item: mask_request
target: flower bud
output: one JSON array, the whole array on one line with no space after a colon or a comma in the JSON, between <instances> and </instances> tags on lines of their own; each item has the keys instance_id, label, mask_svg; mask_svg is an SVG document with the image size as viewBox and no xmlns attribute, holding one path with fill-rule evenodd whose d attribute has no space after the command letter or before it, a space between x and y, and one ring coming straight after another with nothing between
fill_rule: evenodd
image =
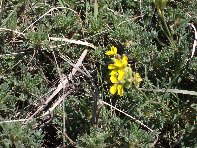
<instances>
[{"instance_id":1,"label":"flower bud","mask_svg":"<svg viewBox=\"0 0 197 148\"><path fill-rule=\"evenodd\" d=\"M168 1L169 0L153 0L153 2L155 5L158 11L163 11L166 6L166 5Z\"/></svg>"}]
</instances>

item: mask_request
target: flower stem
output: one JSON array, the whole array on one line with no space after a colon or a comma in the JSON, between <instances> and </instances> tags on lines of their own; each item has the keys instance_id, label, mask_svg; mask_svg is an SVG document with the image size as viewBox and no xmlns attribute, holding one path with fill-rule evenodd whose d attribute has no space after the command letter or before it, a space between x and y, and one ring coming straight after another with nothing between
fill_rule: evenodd
<instances>
[{"instance_id":1,"label":"flower stem","mask_svg":"<svg viewBox=\"0 0 197 148\"><path fill-rule=\"evenodd\" d=\"M164 12L165 11L161 10L160 15L163 23L168 35L169 39L170 42L174 49L175 47L176 51L177 49L175 42L174 42L172 34L166 22L165 15L164 17Z\"/></svg>"}]
</instances>

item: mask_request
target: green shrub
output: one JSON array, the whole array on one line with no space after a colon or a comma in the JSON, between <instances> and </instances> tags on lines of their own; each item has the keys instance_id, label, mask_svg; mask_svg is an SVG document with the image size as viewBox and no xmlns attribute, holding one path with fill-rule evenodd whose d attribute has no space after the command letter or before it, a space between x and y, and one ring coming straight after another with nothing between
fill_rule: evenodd
<instances>
[{"instance_id":1,"label":"green shrub","mask_svg":"<svg viewBox=\"0 0 197 148\"><path fill-rule=\"evenodd\" d=\"M0 4L0 56L0 147L66 147L70 146L77 147L182 147L195 147L197 142L196 136L196 118L197 110L196 101L197 79L197 61L196 54L191 58L192 47L194 40L194 29L191 24L196 27L196 13L197 2L185 0L179 1L153 0L140 1L122 0L102 0L96 1L61 0L53 1L39 0L41 1L31 0L10 1L3 0ZM111 46L116 46L119 54L128 56L128 66L135 72L139 73L143 80L138 88L134 86L124 88L124 96L111 95L109 90L112 85L107 64L112 63L111 59L105 55L106 51L110 50ZM89 78L78 72L69 81L66 89L61 91L47 104L43 104L60 81L60 75L68 75L73 67L70 63L76 63L85 48L89 50L83 61L83 65L93 77ZM97 98L111 105L103 104L100 109L98 121L96 125L92 122L94 118L93 105ZM71 90L73 91L65 98L63 103L58 105L47 117L41 117L63 94ZM19 119L26 119L38 110L41 105L45 105L43 111L38 113L27 126L21 121L14 122ZM93 44L96 48L82 45L80 41ZM54 37L60 39L56 41L48 37ZM67 38L71 43L62 41ZM81 65L80 70L85 71ZM119 110L124 111L126 115Z\"/></svg>"}]
</instances>

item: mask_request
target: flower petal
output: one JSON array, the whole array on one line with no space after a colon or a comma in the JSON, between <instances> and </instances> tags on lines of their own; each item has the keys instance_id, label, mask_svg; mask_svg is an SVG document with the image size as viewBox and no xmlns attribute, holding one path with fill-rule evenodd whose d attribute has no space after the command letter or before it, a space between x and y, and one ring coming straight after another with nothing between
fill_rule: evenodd
<instances>
[{"instance_id":1,"label":"flower petal","mask_svg":"<svg viewBox=\"0 0 197 148\"><path fill-rule=\"evenodd\" d=\"M125 68L128 64L128 57L125 55L123 55L122 62L122 63Z\"/></svg>"},{"instance_id":2,"label":"flower petal","mask_svg":"<svg viewBox=\"0 0 197 148\"><path fill-rule=\"evenodd\" d=\"M119 70L115 69L111 71L110 74L111 75L115 75L118 71Z\"/></svg>"},{"instance_id":3,"label":"flower petal","mask_svg":"<svg viewBox=\"0 0 197 148\"><path fill-rule=\"evenodd\" d=\"M121 96L123 96L123 92L124 93L122 84L120 84L117 86L118 92L118 94Z\"/></svg>"},{"instance_id":4,"label":"flower petal","mask_svg":"<svg viewBox=\"0 0 197 148\"><path fill-rule=\"evenodd\" d=\"M119 81L123 80L123 79L125 75L125 71L122 69L120 70L118 70L118 79Z\"/></svg>"},{"instance_id":5,"label":"flower petal","mask_svg":"<svg viewBox=\"0 0 197 148\"><path fill-rule=\"evenodd\" d=\"M110 92L111 94L115 94L117 91L117 84L114 84L114 85L110 87Z\"/></svg>"},{"instance_id":6,"label":"flower petal","mask_svg":"<svg viewBox=\"0 0 197 148\"><path fill-rule=\"evenodd\" d=\"M114 54L113 53L112 51L106 51L106 53L105 54L109 56Z\"/></svg>"},{"instance_id":7,"label":"flower petal","mask_svg":"<svg viewBox=\"0 0 197 148\"><path fill-rule=\"evenodd\" d=\"M107 50L105 54L109 56L112 56L117 54L117 48L113 46L112 45L111 50L108 51Z\"/></svg>"},{"instance_id":8,"label":"flower petal","mask_svg":"<svg viewBox=\"0 0 197 148\"><path fill-rule=\"evenodd\" d=\"M118 81L116 75L111 75L110 79L112 83L118 83Z\"/></svg>"},{"instance_id":9,"label":"flower petal","mask_svg":"<svg viewBox=\"0 0 197 148\"><path fill-rule=\"evenodd\" d=\"M121 68L123 65L119 59L115 59L114 61L114 65L119 68Z\"/></svg>"},{"instance_id":10,"label":"flower petal","mask_svg":"<svg viewBox=\"0 0 197 148\"><path fill-rule=\"evenodd\" d=\"M115 56L117 53L117 48L113 46L112 45L111 50Z\"/></svg>"},{"instance_id":11,"label":"flower petal","mask_svg":"<svg viewBox=\"0 0 197 148\"><path fill-rule=\"evenodd\" d=\"M110 64L108 65L108 69L112 70L110 69L115 69L117 67L113 64Z\"/></svg>"}]
</instances>

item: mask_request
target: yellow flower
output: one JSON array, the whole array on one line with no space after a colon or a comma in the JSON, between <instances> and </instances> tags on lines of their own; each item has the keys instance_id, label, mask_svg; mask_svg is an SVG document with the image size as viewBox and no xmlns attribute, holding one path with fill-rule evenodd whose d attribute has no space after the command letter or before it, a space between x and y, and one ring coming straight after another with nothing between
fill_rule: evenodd
<instances>
[{"instance_id":1,"label":"yellow flower","mask_svg":"<svg viewBox=\"0 0 197 148\"><path fill-rule=\"evenodd\" d=\"M112 70L116 68L117 67L113 64L109 64L108 67L108 69Z\"/></svg>"},{"instance_id":2,"label":"yellow flower","mask_svg":"<svg viewBox=\"0 0 197 148\"><path fill-rule=\"evenodd\" d=\"M123 88L123 86L118 79L118 77L116 73L115 75L111 75L110 79L113 84L110 89L110 93L112 94L116 94L114 93L118 92L118 95L123 96L123 91L124 93Z\"/></svg>"},{"instance_id":3,"label":"yellow flower","mask_svg":"<svg viewBox=\"0 0 197 148\"><path fill-rule=\"evenodd\" d=\"M119 84L117 88L118 88L118 95L123 96L124 90L123 89L123 85L121 84Z\"/></svg>"},{"instance_id":4,"label":"yellow flower","mask_svg":"<svg viewBox=\"0 0 197 148\"><path fill-rule=\"evenodd\" d=\"M127 67L128 63L128 57L124 55L123 54L123 58L119 60L120 59L114 59L114 64L109 64L108 67L109 70L113 70L110 72L110 75L114 75L118 74L118 79L119 81L123 80L123 79L125 75L125 68Z\"/></svg>"},{"instance_id":5,"label":"yellow flower","mask_svg":"<svg viewBox=\"0 0 197 148\"><path fill-rule=\"evenodd\" d=\"M133 82L136 87L139 87L140 83L142 80L141 75L140 77L139 73L134 73Z\"/></svg>"},{"instance_id":6,"label":"yellow flower","mask_svg":"<svg viewBox=\"0 0 197 148\"><path fill-rule=\"evenodd\" d=\"M120 69L119 71L118 69L118 79L119 81L123 80L124 76L125 76L125 72L124 69Z\"/></svg>"},{"instance_id":7,"label":"yellow flower","mask_svg":"<svg viewBox=\"0 0 197 148\"><path fill-rule=\"evenodd\" d=\"M111 75L110 78L111 82L114 83L118 83L118 81L116 75Z\"/></svg>"},{"instance_id":8,"label":"yellow flower","mask_svg":"<svg viewBox=\"0 0 197 148\"><path fill-rule=\"evenodd\" d=\"M112 56L117 54L117 48L113 46L112 45L111 50L107 51L105 54L109 56Z\"/></svg>"},{"instance_id":9,"label":"yellow flower","mask_svg":"<svg viewBox=\"0 0 197 148\"><path fill-rule=\"evenodd\" d=\"M122 84L113 84L110 89L110 93L114 95L118 90L118 95L123 96L124 91L123 88Z\"/></svg>"},{"instance_id":10,"label":"yellow flower","mask_svg":"<svg viewBox=\"0 0 197 148\"><path fill-rule=\"evenodd\" d=\"M118 69L113 69L110 73L110 75L116 75L118 71Z\"/></svg>"},{"instance_id":11,"label":"yellow flower","mask_svg":"<svg viewBox=\"0 0 197 148\"><path fill-rule=\"evenodd\" d=\"M123 69L117 69L117 68L113 70L110 72L111 78L110 76L110 81L112 76L113 77L117 76L118 81L120 81L124 79L125 74L125 70ZM112 80L111 82L113 83Z\"/></svg>"},{"instance_id":12,"label":"yellow flower","mask_svg":"<svg viewBox=\"0 0 197 148\"><path fill-rule=\"evenodd\" d=\"M119 55L115 56L112 60L115 62L113 64L109 64L108 67L109 70L111 70L110 75L110 80L113 84L110 88L110 93L112 94L116 94L117 91L118 95L123 96L124 91L123 88L123 83L125 83L124 81L128 64L128 57L125 55L122 56L122 59ZM111 51L107 51L106 54L109 55L116 55L117 53L117 48L113 46L112 45Z\"/></svg>"},{"instance_id":13,"label":"yellow flower","mask_svg":"<svg viewBox=\"0 0 197 148\"><path fill-rule=\"evenodd\" d=\"M108 69L112 70L117 69L123 69L127 67L128 63L128 57L125 55L123 55L123 58L119 60L119 59L114 58L113 61L114 59L114 64L110 64L108 65Z\"/></svg>"},{"instance_id":14,"label":"yellow flower","mask_svg":"<svg viewBox=\"0 0 197 148\"><path fill-rule=\"evenodd\" d=\"M125 55L124 54L121 60L117 59L114 59L114 66L120 69L121 68L122 69L126 67L127 67L128 63L128 57Z\"/></svg>"}]
</instances>

